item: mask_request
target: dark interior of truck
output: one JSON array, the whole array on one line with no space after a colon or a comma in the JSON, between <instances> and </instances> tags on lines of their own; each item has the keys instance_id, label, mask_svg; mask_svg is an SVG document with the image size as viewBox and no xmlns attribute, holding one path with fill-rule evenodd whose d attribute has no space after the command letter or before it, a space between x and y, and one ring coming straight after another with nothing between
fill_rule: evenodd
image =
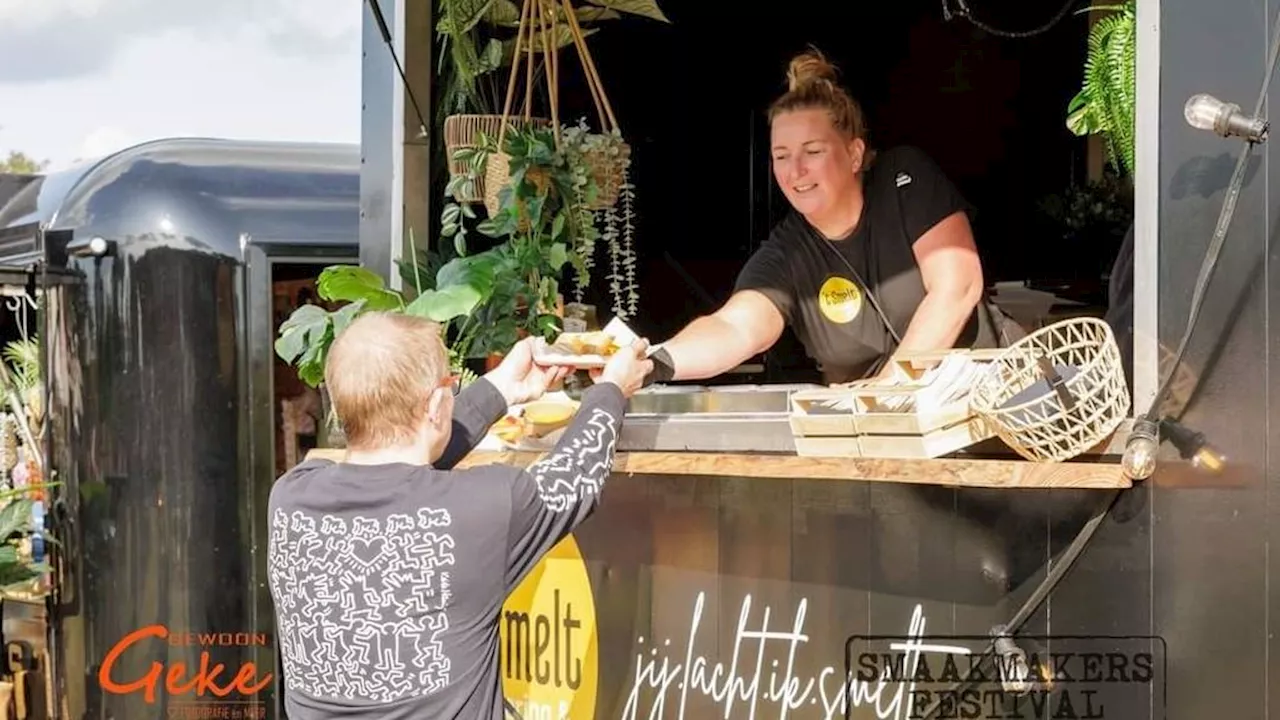
<instances>
[{"instance_id":1,"label":"dark interior of truck","mask_svg":"<svg viewBox=\"0 0 1280 720\"><path fill-rule=\"evenodd\" d=\"M874 148L914 144L932 156L978 211L973 224L989 288L1000 282L1021 282L1064 299L1062 312L1100 315L1107 308L1107 277L1133 213L1129 184L1112 182L1100 139L1079 137L1066 128L1067 106L1081 86L1090 16L1058 3L1021 3L1010 0L953 0L866 4L818 0L755 14L708 3L661 3L672 24L640 19L613 24L587 40L599 74L633 155L641 306L636 322L650 337L667 337L697 314L712 310L730 294L738 270L788 209L769 168L767 106L784 89L788 59L812 44L842 69L841 80L864 107ZM561 63L561 121L597 123L576 53L566 47ZM796 381L810 364L789 332L765 358L766 373L741 380ZM1080 225L1070 208L1086 196L1111 203L1112 222ZM599 279L594 288L597 298L608 298L607 281Z\"/></svg>"}]
</instances>

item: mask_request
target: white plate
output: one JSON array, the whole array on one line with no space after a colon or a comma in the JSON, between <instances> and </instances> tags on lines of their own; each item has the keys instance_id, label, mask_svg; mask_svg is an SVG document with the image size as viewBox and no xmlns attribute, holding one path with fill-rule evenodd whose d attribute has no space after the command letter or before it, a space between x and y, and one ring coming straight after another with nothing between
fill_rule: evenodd
<instances>
[{"instance_id":1,"label":"white plate","mask_svg":"<svg viewBox=\"0 0 1280 720\"><path fill-rule=\"evenodd\" d=\"M538 364L552 366L570 366L583 369L604 367L610 358L596 354L585 354L581 355L564 352L562 348L555 348L554 344L548 344L543 338L538 338L535 343L534 352L534 359ZM627 347L639 337L620 319L615 318L603 328L603 332L613 337L618 346ZM647 355L653 355L662 345L653 345L649 347Z\"/></svg>"}]
</instances>

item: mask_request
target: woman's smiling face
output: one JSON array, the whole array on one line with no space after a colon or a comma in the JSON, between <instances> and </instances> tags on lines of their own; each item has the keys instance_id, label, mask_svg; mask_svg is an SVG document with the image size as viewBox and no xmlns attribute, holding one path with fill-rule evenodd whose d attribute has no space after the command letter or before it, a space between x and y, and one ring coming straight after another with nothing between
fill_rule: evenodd
<instances>
[{"instance_id":1,"label":"woman's smiling face","mask_svg":"<svg viewBox=\"0 0 1280 720\"><path fill-rule=\"evenodd\" d=\"M813 108L781 113L774 118L771 128L771 152L774 177L788 200L794 208L813 223L830 216L860 188L858 179L866 144L860 139L847 140L836 128L827 109Z\"/></svg>"}]
</instances>

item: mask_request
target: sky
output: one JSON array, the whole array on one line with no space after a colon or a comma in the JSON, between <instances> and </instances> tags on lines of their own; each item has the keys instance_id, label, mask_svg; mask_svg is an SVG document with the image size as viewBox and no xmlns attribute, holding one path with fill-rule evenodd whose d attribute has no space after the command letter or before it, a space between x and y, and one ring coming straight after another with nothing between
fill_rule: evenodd
<instances>
[{"instance_id":1,"label":"sky","mask_svg":"<svg viewBox=\"0 0 1280 720\"><path fill-rule=\"evenodd\" d=\"M269 140L359 142L361 57L360 36L363 7L361 0L0 0L0 158L15 150L52 163L52 170L159 137L192 136Z\"/></svg>"}]
</instances>

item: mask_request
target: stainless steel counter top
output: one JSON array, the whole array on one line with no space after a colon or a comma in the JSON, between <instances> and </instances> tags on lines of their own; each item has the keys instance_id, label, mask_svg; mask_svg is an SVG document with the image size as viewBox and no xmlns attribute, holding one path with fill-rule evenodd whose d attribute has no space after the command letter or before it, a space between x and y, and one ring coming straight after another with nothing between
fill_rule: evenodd
<instances>
[{"instance_id":1,"label":"stainless steel counter top","mask_svg":"<svg viewBox=\"0 0 1280 720\"><path fill-rule=\"evenodd\" d=\"M815 384L695 386L691 385L653 386L637 394L631 399L618 446L619 451L753 453L780 453L794 455L796 451L789 422L791 395L798 391L823 387ZM1089 454L1105 456L1120 455L1131 424L1127 420L1099 452Z\"/></svg>"},{"instance_id":2,"label":"stainless steel counter top","mask_svg":"<svg viewBox=\"0 0 1280 720\"><path fill-rule=\"evenodd\" d=\"M618 449L622 451L669 451L795 453L788 417L792 392L821 386L808 384L796 385L655 386L635 395L630 402Z\"/></svg>"}]
</instances>

